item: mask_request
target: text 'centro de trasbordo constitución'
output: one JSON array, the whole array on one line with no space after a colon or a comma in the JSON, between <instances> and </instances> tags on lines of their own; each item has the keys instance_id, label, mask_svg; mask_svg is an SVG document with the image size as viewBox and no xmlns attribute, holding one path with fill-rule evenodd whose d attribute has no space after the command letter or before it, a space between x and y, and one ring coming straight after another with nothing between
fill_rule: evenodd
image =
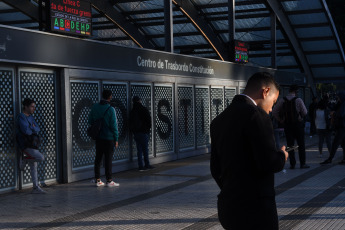
<instances>
[{"instance_id":1,"label":"text 'centro de trasbordo constituci\u00f3n'","mask_svg":"<svg viewBox=\"0 0 345 230\"><path fill-rule=\"evenodd\" d=\"M190 72L193 73L206 74L213 75L214 73L214 69L209 66L207 67L202 66L204 65L194 66L193 64L189 64L189 65L185 63L181 64L176 62L169 62L169 60L163 60L159 59L158 61L150 59L145 59L138 55L137 60L137 65L140 67L155 68L160 69L164 69L176 71Z\"/></svg>"}]
</instances>

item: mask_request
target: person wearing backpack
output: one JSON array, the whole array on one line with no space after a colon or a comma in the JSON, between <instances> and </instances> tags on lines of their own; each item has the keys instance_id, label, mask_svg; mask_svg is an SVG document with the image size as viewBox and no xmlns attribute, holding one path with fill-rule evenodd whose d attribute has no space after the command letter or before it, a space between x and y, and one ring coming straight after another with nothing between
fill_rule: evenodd
<instances>
[{"instance_id":1,"label":"person wearing backpack","mask_svg":"<svg viewBox=\"0 0 345 230\"><path fill-rule=\"evenodd\" d=\"M345 91L341 91L338 95L338 105L333 115L333 123L334 129L336 133L333 141L329 157L324 161L319 164L324 165L332 163L332 161L336 153L339 146L340 144L343 150L343 159L338 163L344 165L345 163Z\"/></svg>"},{"instance_id":2,"label":"person wearing backpack","mask_svg":"<svg viewBox=\"0 0 345 230\"><path fill-rule=\"evenodd\" d=\"M147 108L142 105L141 100L138 96L134 96L132 100L133 102L133 107L130 113L129 121L129 125L130 129L134 136L134 141L135 139L137 149L138 165L139 171L145 171L143 170L153 169L154 167L150 165L149 161L148 152L148 147L149 135L152 123L151 122L151 117L149 112ZM144 167L143 163L143 156L145 165Z\"/></svg>"},{"instance_id":3,"label":"person wearing backpack","mask_svg":"<svg viewBox=\"0 0 345 230\"><path fill-rule=\"evenodd\" d=\"M21 171L25 168L26 164L28 163L30 167L30 172L33 184L32 194L40 194L47 193L38 185L38 175L37 170L38 162L44 161L44 157L42 153L38 149L40 143L40 139L38 135L40 128L32 115L36 108L36 104L34 100L27 98L25 98L23 102L23 112L18 115L17 120L17 126L16 134L17 138L18 146L20 150L24 156L24 159L20 159L19 167Z\"/></svg>"},{"instance_id":4,"label":"person wearing backpack","mask_svg":"<svg viewBox=\"0 0 345 230\"><path fill-rule=\"evenodd\" d=\"M106 186L111 187L120 186L112 180L112 161L114 150L114 145L116 149L118 146L118 130L116 114L115 109L111 107L110 102L112 98L112 91L105 89L102 94L103 99L98 103L94 104L91 109L88 120L89 125L91 125L99 119L103 118L102 125L98 136L96 139L96 155L94 164L94 168L96 183L97 187L105 185L101 180L100 175L100 168L103 156L104 154L105 160L105 166Z\"/></svg>"},{"instance_id":5,"label":"person wearing backpack","mask_svg":"<svg viewBox=\"0 0 345 230\"><path fill-rule=\"evenodd\" d=\"M304 122L304 118L307 114L307 109L302 99L297 97L298 85L291 85L289 89L289 94L285 97L279 100L273 109L272 113L275 118L280 122L284 124L284 130L288 147L294 146L295 139L297 142L299 155L300 165L300 169L311 168L306 163L305 140ZM290 165L290 169L294 169L296 165L296 162L294 150L289 152Z\"/></svg>"}]
</instances>

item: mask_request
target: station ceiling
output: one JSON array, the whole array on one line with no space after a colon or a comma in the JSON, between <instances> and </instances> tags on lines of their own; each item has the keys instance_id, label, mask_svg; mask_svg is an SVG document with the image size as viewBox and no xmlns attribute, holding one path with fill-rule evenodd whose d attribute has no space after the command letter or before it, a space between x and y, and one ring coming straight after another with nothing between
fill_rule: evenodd
<instances>
[{"instance_id":1,"label":"station ceiling","mask_svg":"<svg viewBox=\"0 0 345 230\"><path fill-rule=\"evenodd\" d=\"M250 48L248 65L267 67L272 67L271 58L272 49L271 29L272 15L276 15L276 68L280 70L307 74L309 84L320 83L345 83L345 64L344 52L325 0L235 0L235 39L247 42ZM165 50L164 0L88 0L92 5L92 35L89 39L133 47L139 47L157 50ZM172 0L173 8L173 39L174 53L218 60L229 60L229 0ZM39 0L1 0L0 5L0 24L34 30L39 30Z\"/></svg>"}]
</instances>

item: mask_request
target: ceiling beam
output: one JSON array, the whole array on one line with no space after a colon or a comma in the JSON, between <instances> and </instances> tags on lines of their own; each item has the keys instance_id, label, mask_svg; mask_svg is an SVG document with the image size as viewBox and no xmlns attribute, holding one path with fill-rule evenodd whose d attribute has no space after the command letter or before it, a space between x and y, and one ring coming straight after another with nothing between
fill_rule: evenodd
<instances>
[{"instance_id":1,"label":"ceiling beam","mask_svg":"<svg viewBox=\"0 0 345 230\"><path fill-rule=\"evenodd\" d=\"M30 1L16 0L1 0L5 3L20 11L32 19L37 22L39 21L39 11L38 7L31 2Z\"/></svg>"},{"instance_id":2,"label":"ceiling beam","mask_svg":"<svg viewBox=\"0 0 345 230\"><path fill-rule=\"evenodd\" d=\"M229 60L228 48L223 42L211 28L207 21L202 17L200 17L200 13L199 12L191 2L192 1L182 0L172 0L174 5L185 15L196 28L199 31L209 44L215 51L221 60Z\"/></svg>"},{"instance_id":3,"label":"ceiling beam","mask_svg":"<svg viewBox=\"0 0 345 230\"><path fill-rule=\"evenodd\" d=\"M131 24L125 17L114 9L112 4L107 0L89 0L93 7L98 11L103 14L109 20L113 23L125 34L136 44L141 48L145 48L154 49L154 47L147 39L138 29L135 25Z\"/></svg>"}]
</instances>

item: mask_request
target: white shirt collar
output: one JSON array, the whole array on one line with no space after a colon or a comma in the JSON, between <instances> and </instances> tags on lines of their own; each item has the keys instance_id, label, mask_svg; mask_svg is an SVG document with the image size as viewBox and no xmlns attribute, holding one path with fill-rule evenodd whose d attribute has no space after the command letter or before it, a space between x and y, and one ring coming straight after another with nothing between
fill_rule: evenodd
<instances>
[{"instance_id":1,"label":"white shirt collar","mask_svg":"<svg viewBox=\"0 0 345 230\"><path fill-rule=\"evenodd\" d=\"M245 94L241 94L239 95L246 96L248 98L257 106L257 104L252 98Z\"/></svg>"}]
</instances>

